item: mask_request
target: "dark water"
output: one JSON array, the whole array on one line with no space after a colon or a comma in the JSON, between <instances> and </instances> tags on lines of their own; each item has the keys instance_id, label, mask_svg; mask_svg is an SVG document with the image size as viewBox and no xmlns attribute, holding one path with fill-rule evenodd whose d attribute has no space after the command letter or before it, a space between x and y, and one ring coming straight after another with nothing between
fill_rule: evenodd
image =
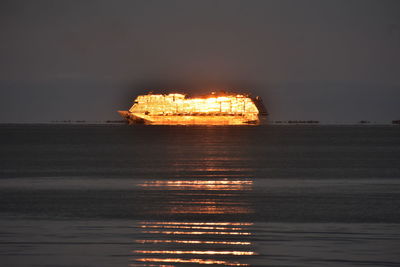
<instances>
[{"instance_id":1,"label":"dark water","mask_svg":"<svg viewBox=\"0 0 400 267\"><path fill-rule=\"evenodd\" d=\"M228 266L400 266L400 127L382 126L271 126L249 127L190 127L103 125L0 125L0 266Z\"/></svg>"}]
</instances>

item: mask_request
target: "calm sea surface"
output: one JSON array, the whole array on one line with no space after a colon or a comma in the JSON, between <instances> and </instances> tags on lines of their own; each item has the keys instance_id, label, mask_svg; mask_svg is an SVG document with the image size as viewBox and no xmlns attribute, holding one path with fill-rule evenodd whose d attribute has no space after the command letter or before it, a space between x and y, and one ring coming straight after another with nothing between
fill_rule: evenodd
<instances>
[{"instance_id":1,"label":"calm sea surface","mask_svg":"<svg viewBox=\"0 0 400 267\"><path fill-rule=\"evenodd\" d=\"M400 266L400 126L303 126L215 127L96 125L55 125L0 125L0 266L32 266L39 267L62 266L157 266L161 267L184 266Z\"/></svg>"}]
</instances>

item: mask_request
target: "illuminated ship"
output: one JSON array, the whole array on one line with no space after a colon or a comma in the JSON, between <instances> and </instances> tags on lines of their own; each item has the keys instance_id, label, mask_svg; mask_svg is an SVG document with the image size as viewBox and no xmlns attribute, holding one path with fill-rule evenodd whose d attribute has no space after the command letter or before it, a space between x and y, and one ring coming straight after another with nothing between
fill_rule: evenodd
<instances>
[{"instance_id":1,"label":"illuminated ship","mask_svg":"<svg viewBox=\"0 0 400 267\"><path fill-rule=\"evenodd\" d=\"M253 124L259 124L262 117L268 115L260 97L253 98L247 95L221 92L223 93L212 93L203 97L190 98L183 94L176 93L164 94L154 94L140 95L135 99L132 107L127 111L118 111L121 116L130 124L135 124L139 123L144 124L167 125L230 125Z\"/></svg>"}]
</instances>

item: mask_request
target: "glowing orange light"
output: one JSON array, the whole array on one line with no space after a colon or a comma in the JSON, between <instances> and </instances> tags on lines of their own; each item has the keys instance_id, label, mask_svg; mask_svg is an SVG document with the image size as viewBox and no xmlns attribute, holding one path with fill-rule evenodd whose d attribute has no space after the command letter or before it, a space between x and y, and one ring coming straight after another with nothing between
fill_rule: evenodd
<instances>
[{"instance_id":1,"label":"glowing orange light","mask_svg":"<svg viewBox=\"0 0 400 267\"><path fill-rule=\"evenodd\" d=\"M236 197L240 195L236 194L224 194L214 193L210 194L202 193L195 193L192 192L188 193L174 193L175 195L182 196L210 196L217 197L215 196L222 197Z\"/></svg>"},{"instance_id":2,"label":"glowing orange light","mask_svg":"<svg viewBox=\"0 0 400 267\"><path fill-rule=\"evenodd\" d=\"M171 201L168 203L175 204L187 204L191 205L196 204L215 205L222 205L220 204L227 205L242 205L246 204L242 202L237 202L225 201L221 202L213 201Z\"/></svg>"},{"instance_id":3,"label":"glowing orange light","mask_svg":"<svg viewBox=\"0 0 400 267\"><path fill-rule=\"evenodd\" d=\"M250 190L253 183L253 181L249 180L205 180L207 181L201 180L177 180L169 181L158 180L154 181L149 181L138 185L144 187L154 188L159 187L163 187L167 190L189 190L187 189L194 190L229 190L233 191L238 190Z\"/></svg>"},{"instance_id":4,"label":"glowing orange light","mask_svg":"<svg viewBox=\"0 0 400 267\"><path fill-rule=\"evenodd\" d=\"M227 185L241 185L245 184L252 185L254 181L248 180L178 180L168 181L170 180L165 181L161 180L150 182L152 184L157 184L170 185L172 186L185 184L190 185L218 185L222 184Z\"/></svg>"},{"instance_id":5,"label":"glowing orange light","mask_svg":"<svg viewBox=\"0 0 400 267\"><path fill-rule=\"evenodd\" d=\"M167 213L176 214L245 214L252 213L252 210L246 207L228 206L214 206L216 205L194 206L189 205L185 206L179 206L177 207L175 206L171 208L167 211Z\"/></svg>"},{"instance_id":6,"label":"glowing orange light","mask_svg":"<svg viewBox=\"0 0 400 267\"><path fill-rule=\"evenodd\" d=\"M143 231L143 233L158 234L177 235L251 235L251 233L249 232L219 232L201 231Z\"/></svg>"},{"instance_id":7,"label":"glowing orange light","mask_svg":"<svg viewBox=\"0 0 400 267\"><path fill-rule=\"evenodd\" d=\"M171 226L167 226L149 225L142 225L141 228L167 228L186 229L192 229L211 230L243 230L243 228L238 228L220 227L202 226L177 226L175 225Z\"/></svg>"},{"instance_id":8,"label":"glowing orange light","mask_svg":"<svg viewBox=\"0 0 400 267\"><path fill-rule=\"evenodd\" d=\"M248 264L244 264L236 262L232 262L220 260L204 259L192 259L172 258L138 258L140 259L136 259L136 261L149 262L162 262L183 263L194 263L208 265L215 264L229 266L248 266Z\"/></svg>"},{"instance_id":9,"label":"glowing orange light","mask_svg":"<svg viewBox=\"0 0 400 267\"><path fill-rule=\"evenodd\" d=\"M255 255L255 253L250 251L190 251L170 250L135 250L134 253L147 254L181 254L202 255Z\"/></svg>"},{"instance_id":10,"label":"glowing orange light","mask_svg":"<svg viewBox=\"0 0 400 267\"><path fill-rule=\"evenodd\" d=\"M214 244L233 245L249 245L253 244L251 242L237 241L213 241L195 240L136 240L135 242L143 244L148 243L155 243L153 244L160 243L173 243L192 244Z\"/></svg>"},{"instance_id":11,"label":"glowing orange light","mask_svg":"<svg viewBox=\"0 0 400 267\"><path fill-rule=\"evenodd\" d=\"M239 94L234 94L218 95L212 94L206 97L196 98L186 98L186 95L173 93L166 95L157 95L155 94L141 95L136 98L133 106L127 111L119 111L120 114L131 123L164 124L182 124L186 125L191 124L232 125L251 123L255 124L259 122L258 116L260 112L255 101L260 102L257 98L253 99L247 96Z\"/></svg>"},{"instance_id":12,"label":"glowing orange light","mask_svg":"<svg viewBox=\"0 0 400 267\"><path fill-rule=\"evenodd\" d=\"M141 222L141 224L152 224L171 225L224 225L243 226L249 226L253 225L253 223L247 222L176 222L162 222L154 221L152 222Z\"/></svg>"}]
</instances>

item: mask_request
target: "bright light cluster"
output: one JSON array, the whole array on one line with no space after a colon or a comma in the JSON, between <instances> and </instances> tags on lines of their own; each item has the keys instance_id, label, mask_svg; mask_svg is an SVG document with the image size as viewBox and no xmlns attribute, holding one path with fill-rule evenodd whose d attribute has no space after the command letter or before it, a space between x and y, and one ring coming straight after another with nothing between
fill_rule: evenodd
<instances>
[{"instance_id":1,"label":"bright light cluster","mask_svg":"<svg viewBox=\"0 0 400 267\"><path fill-rule=\"evenodd\" d=\"M147 95L140 95L135 100L135 104L131 107L130 112L135 113L144 113L150 115L228 115L239 115L252 114L256 115L259 113L257 108L253 102L249 97L242 95L212 96L205 98L186 98L186 96L182 94L170 94L166 95L156 94L151 94Z\"/></svg>"}]
</instances>

